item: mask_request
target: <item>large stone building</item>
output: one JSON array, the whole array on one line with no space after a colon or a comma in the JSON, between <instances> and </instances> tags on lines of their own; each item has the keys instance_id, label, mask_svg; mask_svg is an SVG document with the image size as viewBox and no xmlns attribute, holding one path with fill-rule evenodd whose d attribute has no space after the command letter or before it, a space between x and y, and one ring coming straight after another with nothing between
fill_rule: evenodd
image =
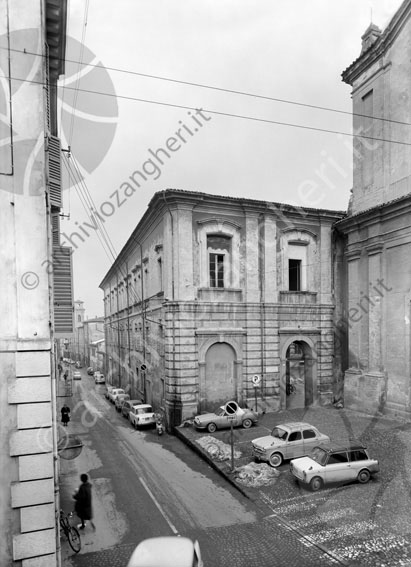
<instances>
[{"instance_id":1,"label":"large stone building","mask_svg":"<svg viewBox=\"0 0 411 567\"><path fill-rule=\"evenodd\" d=\"M71 259L70 250L59 245L59 213L61 205L60 160L60 142L57 136L57 78L64 70L66 27L66 0L0 0L0 112L1 116L0 175L0 293L2 305L0 323L0 411L1 415L0 530L0 566L21 565L25 567L54 567L58 563L60 542L56 514L59 510L56 411L56 396L57 338L72 333Z\"/></svg>"},{"instance_id":2,"label":"large stone building","mask_svg":"<svg viewBox=\"0 0 411 567\"><path fill-rule=\"evenodd\" d=\"M411 308L411 107L411 0L405 0L383 32L372 23L363 36L361 54L343 73L343 80L352 86L354 139L354 169L352 199L347 218L337 224L337 228L347 239L346 257L348 265L348 286L347 327L349 338L349 362L345 377L344 397L347 406L360 410L411 415L411 336L410 332Z\"/></svg>"},{"instance_id":3,"label":"large stone building","mask_svg":"<svg viewBox=\"0 0 411 567\"><path fill-rule=\"evenodd\" d=\"M176 190L167 190L154 194L146 212L100 285L104 292L107 369L113 383L130 389L132 396L165 408L170 424L177 424L200 411L215 408L231 399L252 407L257 393L259 409L275 409L329 403L334 400L342 373L341 356L334 356L334 323L341 315L341 305L335 303L335 294L339 284L336 257L342 251L333 238L332 224L343 217L342 212L311 209L299 209L287 205ZM262 379L256 393L252 379L256 374Z\"/></svg>"}]
</instances>

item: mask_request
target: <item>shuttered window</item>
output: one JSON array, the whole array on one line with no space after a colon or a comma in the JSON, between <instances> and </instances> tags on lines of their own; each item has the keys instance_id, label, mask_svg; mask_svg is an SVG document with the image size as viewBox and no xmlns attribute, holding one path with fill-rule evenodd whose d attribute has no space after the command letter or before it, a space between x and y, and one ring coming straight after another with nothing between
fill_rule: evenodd
<instances>
[{"instance_id":1,"label":"shuttered window","mask_svg":"<svg viewBox=\"0 0 411 567\"><path fill-rule=\"evenodd\" d=\"M54 329L56 334L61 333L65 334L73 332L73 299L72 276L72 269L71 248L59 246L53 248L53 273L54 295Z\"/></svg>"},{"instance_id":2,"label":"shuttered window","mask_svg":"<svg viewBox=\"0 0 411 567\"><path fill-rule=\"evenodd\" d=\"M51 205L60 208L62 207L61 174L61 154L60 139L54 136L50 136L48 139L48 150L47 154L48 158L47 162L48 166L47 170L48 176L48 184L50 201Z\"/></svg>"}]
</instances>

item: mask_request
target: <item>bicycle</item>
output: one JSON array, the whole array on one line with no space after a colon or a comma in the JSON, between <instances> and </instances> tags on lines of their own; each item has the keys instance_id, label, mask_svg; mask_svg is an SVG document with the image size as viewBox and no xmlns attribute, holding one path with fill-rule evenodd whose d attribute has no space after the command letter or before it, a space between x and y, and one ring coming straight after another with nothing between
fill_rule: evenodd
<instances>
[{"instance_id":1,"label":"bicycle","mask_svg":"<svg viewBox=\"0 0 411 567\"><path fill-rule=\"evenodd\" d=\"M70 519L73 515L73 513L65 514L63 510L60 510L60 526L66 537L70 546L75 553L79 552L81 548L81 540L79 532L76 527L72 526L70 523Z\"/></svg>"}]
</instances>

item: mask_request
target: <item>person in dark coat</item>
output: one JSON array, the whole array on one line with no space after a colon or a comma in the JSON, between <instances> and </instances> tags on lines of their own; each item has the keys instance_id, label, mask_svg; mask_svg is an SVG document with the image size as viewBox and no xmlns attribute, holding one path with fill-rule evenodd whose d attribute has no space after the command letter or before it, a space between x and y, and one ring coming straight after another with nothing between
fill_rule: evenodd
<instances>
[{"instance_id":1,"label":"person in dark coat","mask_svg":"<svg viewBox=\"0 0 411 567\"><path fill-rule=\"evenodd\" d=\"M89 520L94 530L95 526L92 520L93 516L92 511L92 486L88 479L88 474L81 474L80 478L82 483L77 491L73 496L76 501L75 507L75 511L78 516L81 520L81 524L79 525L79 529L84 529L86 524L85 523L86 520Z\"/></svg>"},{"instance_id":2,"label":"person in dark coat","mask_svg":"<svg viewBox=\"0 0 411 567\"><path fill-rule=\"evenodd\" d=\"M67 428L67 425L70 420L70 408L66 405L68 404L64 404L64 405L61 409L61 419L63 426L66 426Z\"/></svg>"}]
</instances>

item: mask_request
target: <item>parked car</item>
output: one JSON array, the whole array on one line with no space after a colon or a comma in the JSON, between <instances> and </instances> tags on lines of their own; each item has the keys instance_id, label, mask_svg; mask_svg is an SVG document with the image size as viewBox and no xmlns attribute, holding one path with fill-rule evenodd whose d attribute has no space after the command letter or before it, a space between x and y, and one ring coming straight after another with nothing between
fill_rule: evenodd
<instances>
[{"instance_id":1,"label":"parked car","mask_svg":"<svg viewBox=\"0 0 411 567\"><path fill-rule=\"evenodd\" d=\"M76 380L81 380L81 375L80 371L76 370L78 371L74 371L73 375L73 379Z\"/></svg>"},{"instance_id":2,"label":"parked car","mask_svg":"<svg viewBox=\"0 0 411 567\"><path fill-rule=\"evenodd\" d=\"M274 467L279 467L284 460L292 459L303 456L308 455L314 447L322 444L326 445L330 443L330 439L327 435L320 433L316 427L304 422L291 422L275 426L270 435L262 437L252 440L253 451L253 455L256 461L263 461L267 462Z\"/></svg>"},{"instance_id":3,"label":"parked car","mask_svg":"<svg viewBox=\"0 0 411 567\"><path fill-rule=\"evenodd\" d=\"M103 384L105 383L105 379L104 375L100 372L95 372L94 375L94 380L96 384Z\"/></svg>"},{"instance_id":4,"label":"parked car","mask_svg":"<svg viewBox=\"0 0 411 567\"><path fill-rule=\"evenodd\" d=\"M79 369L82 368L82 365L80 361L76 361L75 363L75 367Z\"/></svg>"},{"instance_id":5,"label":"parked car","mask_svg":"<svg viewBox=\"0 0 411 567\"><path fill-rule=\"evenodd\" d=\"M117 396L119 394L124 394L125 392L125 390L121 388L112 388L108 394L108 400L112 403L114 404Z\"/></svg>"},{"instance_id":6,"label":"parked car","mask_svg":"<svg viewBox=\"0 0 411 567\"><path fill-rule=\"evenodd\" d=\"M137 399L132 399L134 400L129 400L125 401L121 408L121 412L124 417L129 418L129 413L132 408L134 405L138 405L143 403L141 400Z\"/></svg>"},{"instance_id":7,"label":"parked car","mask_svg":"<svg viewBox=\"0 0 411 567\"><path fill-rule=\"evenodd\" d=\"M216 413L208 413L199 415L194 418L194 426L198 429L206 429L208 432L213 433L218 429L229 428L233 422L233 426L241 426L244 428L249 428L258 421L258 416L253 410L240 408L236 402L229 402L237 407L237 408L234 414L232 413L228 413L225 406L221 406Z\"/></svg>"},{"instance_id":8,"label":"parked car","mask_svg":"<svg viewBox=\"0 0 411 567\"><path fill-rule=\"evenodd\" d=\"M291 473L295 476L298 481L310 486L312 491L318 491L325 483L345 483L357 480L359 483L367 483L370 479L372 474L379 472L380 469L378 460L371 459L365 446L359 443L351 443L347 445L331 445L327 447L316 447L309 456L304 457L292 460L290 466Z\"/></svg>"},{"instance_id":9,"label":"parked car","mask_svg":"<svg viewBox=\"0 0 411 567\"><path fill-rule=\"evenodd\" d=\"M93 367L88 367L87 370L87 374L90 375L94 375L94 371Z\"/></svg>"},{"instance_id":10,"label":"parked car","mask_svg":"<svg viewBox=\"0 0 411 567\"><path fill-rule=\"evenodd\" d=\"M118 394L115 400L115 408L117 412L121 412L121 407L124 402L124 401L128 401L130 398L129 394L123 393L125 394Z\"/></svg>"},{"instance_id":11,"label":"parked car","mask_svg":"<svg viewBox=\"0 0 411 567\"><path fill-rule=\"evenodd\" d=\"M136 429L142 426L155 425L156 421L155 414L151 405L145 404L141 404L137 405L133 405L129 412L129 418L130 422Z\"/></svg>"},{"instance_id":12,"label":"parked car","mask_svg":"<svg viewBox=\"0 0 411 567\"><path fill-rule=\"evenodd\" d=\"M106 385L105 397L108 399L109 394L114 387L115 386L110 385Z\"/></svg>"},{"instance_id":13,"label":"parked car","mask_svg":"<svg viewBox=\"0 0 411 567\"><path fill-rule=\"evenodd\" d=\"M193 541L188 538L179 536L164 536L151 538L144 540L136 547L129 560L127 567L146 567L150 566L167 567L204 567L201 555L200 547L197 541Z\"/></svg>"}]
</instances>

